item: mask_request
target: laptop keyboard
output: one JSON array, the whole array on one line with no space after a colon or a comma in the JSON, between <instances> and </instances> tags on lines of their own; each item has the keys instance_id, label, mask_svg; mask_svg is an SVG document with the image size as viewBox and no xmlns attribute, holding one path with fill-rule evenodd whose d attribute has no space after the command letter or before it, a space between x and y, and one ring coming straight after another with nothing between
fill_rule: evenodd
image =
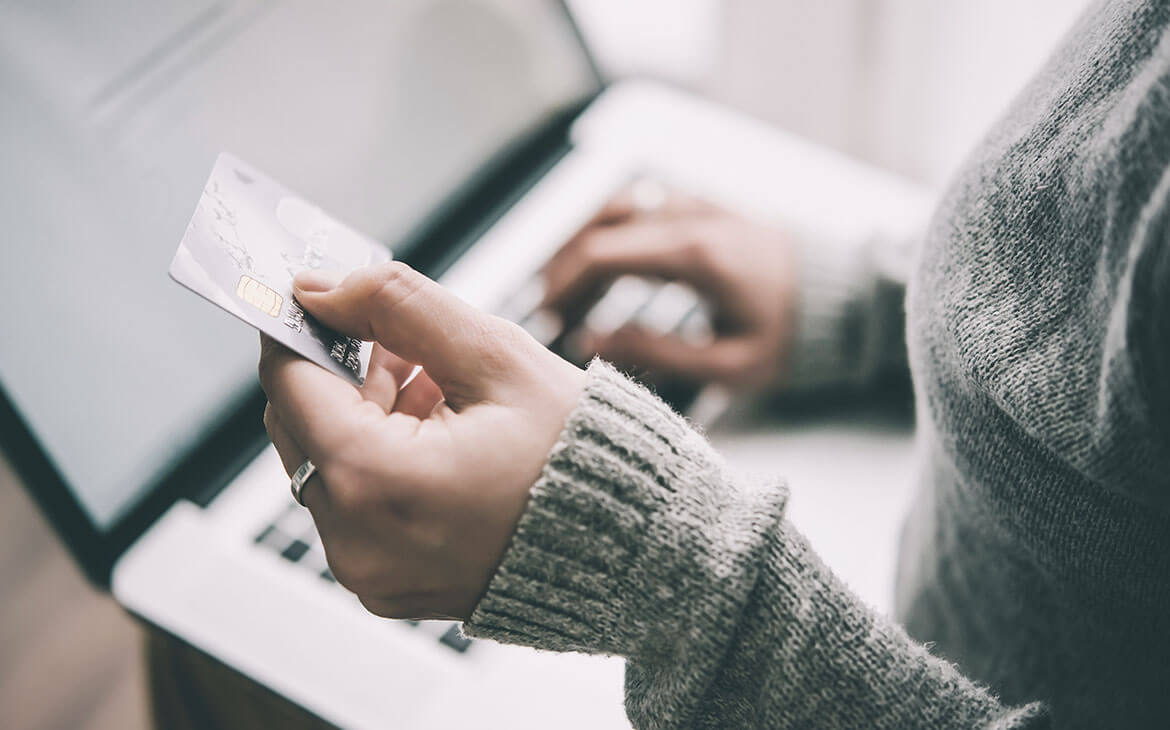
<instances>
[{"instance_id":1,"label":"laptop keyboard","mask_svg":"<svg viewBox=\"0 0 1170 730\"><path fill-rule=\"evenodd\" d=\"M543 345L575 364L585 367L592 354L582 344L582 330L588 330L597 335L606 336L628 325L636 325L656 335L674 335L695 346L703 347L714 338L709 307L693 289L683 284L630 276L619 277L587 311L571 313L567 319L540 307L544 289L540 274L536 274L515 290L495 312L517 323ZM675 379L660 379L651 384L656 394L680 412L685 412L696 403L701 387L698 383ZM640 380L642 374L635 370L629 373Z\"/></svg>"},{"instance_id":2,"label":"laptop keyboard","mask_svg":"<svg viewBox=\"0 0 1170 730\"><path fill-rule=\"evenodd\" d=\"M308 511L298 505L291 503L279 512L253 539L256 544L275 553L295 567L312 574L325 583L336 585L336 580L328 568L321 543ZM461 654L467 650L473 642L461 635L458 622L440 621L399 621L437 639L439 644L450 650Z\"/></svg>"},{"instance_id":3,"label":"laptop keyboard","mask_svg":"<svg viewBox=\"0 0 1170 730\"><path fill-rule=\"evenodd\" d=\"M693 289L677 282L665 282L633 276L619 277L590 308L567 323L554 313L540 307L544 289L538 273L522 285L498 308L497 314L518 323L538 341L572 360L580 361L589 354L575 351L575 334L581 326L598 335L609 335L627 325L637 325L657 335L673 334L695 344L704 344L711 339L710 321L706 306Z\"/></svg>"}]
</instances>

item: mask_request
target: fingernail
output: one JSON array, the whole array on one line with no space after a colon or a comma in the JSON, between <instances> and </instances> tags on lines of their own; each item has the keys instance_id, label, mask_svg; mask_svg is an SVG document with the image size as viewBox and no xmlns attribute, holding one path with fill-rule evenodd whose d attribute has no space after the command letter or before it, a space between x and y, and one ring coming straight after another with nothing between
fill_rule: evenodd
<instances>
[{"instance_id":1,"label":"fingernail","mask_svg":"<svg viewBox=\"0 0 1170 730\"><path fill-rule=\"evenodd\" d=\"M345 276L340 272L315 269L309 269L296 274L294 278L294 288L298 291L314 293L327 292L337 287Z\"/></svg>"}]
</instances>

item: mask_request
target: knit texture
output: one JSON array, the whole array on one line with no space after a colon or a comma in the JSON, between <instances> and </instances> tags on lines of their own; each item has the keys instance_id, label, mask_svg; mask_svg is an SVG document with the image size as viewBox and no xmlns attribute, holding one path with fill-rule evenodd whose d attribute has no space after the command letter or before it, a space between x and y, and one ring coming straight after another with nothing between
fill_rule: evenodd
<instances>
[{"instance_id":1,"label":"knit texture","mask_svg":"<svg viewBox=\"0 0 1170 730\"><path fill-rule=\"evenodd\" d=\"M506 556L466 628L469 634L549 649L627 656L627 710L636 727L996 728L1167 727L1170 718L1170 262L1170 2L1120 0L1092 5L1053 59L978 149L943 200L925 237L906 302L906 331L919 415L920 491L904 531L897 590L899 626L868 610L826 569L783 516L787 493L780 483L737 483L703 437L653 396L600 362L590 366L588 386L545 465ZM822 260L805 280L829 285L801 293L805 327L802 372L815 371L820 382L860 382L899 360L902 344L896 280L865 262Z\"/></svg>"},{"instance_id":2,"label":"knit texture","mask_svg":"<svg viewBox=\"0 0 1170 730\"><path fill-rule=\"evenodd\" d=\"M907 301L909 351L916 387L924 459L918 500L904 533L896 608L907 629L1011 702L1045 699L1057 727L1170 727L1170 400L1167 385L1170 344L1170 38L1170 2L1130 0L1095 3L1080 20L1066 43L964 166L933 219Z\"/></svg>"},{"instance_id":3,"label":"knit texture","mask_svg":"<svg viewBox=\"0 0 1170 730\"><path fill-rule=\"evenodd\" d=\"M852 387L864 386L891 372L905 372L907 354L904 345L904 305L906 281L917 242L875 235L857 245L844 245L840 242L818 242L813 235L798 251L800 276L795 311L795 335L784 379L784 387L788 392L845 386Z\"/></svg>"},{"instance_id":4,"label":"knit texture","mask_svg":"<svg viewBox=\"0 0 1170 730\"><path fill-rule=\"evenodd\" d=\"M1040 705L1008 710L942 660L933 657L893 623L874 614L846 590L782 516L788 492L780 483L742 484L730 479L723 460L697 432L653 395L598 360L590 366L588 385L535 485L510 549L465 630L469 635L557 650L597 652L627 657L627 711L637 728L823 727L912 728L969 727L1016 728L1044 715Z\"/></svg>"}]
</instances>

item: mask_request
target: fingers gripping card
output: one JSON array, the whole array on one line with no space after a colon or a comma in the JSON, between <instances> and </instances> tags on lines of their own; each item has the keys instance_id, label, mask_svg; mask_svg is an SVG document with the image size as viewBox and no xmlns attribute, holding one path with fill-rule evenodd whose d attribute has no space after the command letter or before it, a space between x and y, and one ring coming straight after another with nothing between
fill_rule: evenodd
<instances>
[{"instance_id":1,"label":"fingers gripping card","mask_svg":"<svg viewBox=\"0 0 1170 730\"><path fill-rule=\"evenodd\" d=\"M386 247L350 229L259 171L229 155L221 154L218 158L168 271L174 280L329 371L360 384L368 360L370 345L335 331L312 319L292 297L292 279L298 271L315 268L346 272L390 259Z\"/></svg>"}]
</instances>

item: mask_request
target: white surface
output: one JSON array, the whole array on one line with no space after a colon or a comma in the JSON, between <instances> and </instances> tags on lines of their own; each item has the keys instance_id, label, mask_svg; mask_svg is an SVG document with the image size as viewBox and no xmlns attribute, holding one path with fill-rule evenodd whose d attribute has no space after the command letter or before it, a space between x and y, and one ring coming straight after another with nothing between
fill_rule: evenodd
<instances>
[{"instance_id":1,"label":"white surface","mask_svg":"<svg viewBox=\"0 0 1170 730\"><path fill-rule=\"evenodd\" d=\"M288 564L251 546L251 538L287 497L287 478L269 449L207 511L179 503L117 564L113 593L126 607L247 673L317 713L345 727L623 727L620 661L560 656L479 642L464 657L451 657L439 646L428 650L409 629L364 614L349 595L330 588L310 574L290 576ZM649 170L746 214L806 224L835 221L833 233L843 236L874 228L902 228L918 220L924 199L917 190L699 100L649 83L617 85L572 130L578 149L488 233L465 261L444 279L461 297L485 307L499 302L540 262L534 251L552 252L632 171ZM899 482L908 443L905 433L892 437L871 430L783 430L744 435L728 432L716 442L741 467L787 473L793 482L821 490L825 500L793 498L793 516L837 568L873 602L882 604L880 571L866 584L858 556L872 558L889 539L872 513L889 483ZM841 501L857 505L857 509L837 509ZM859 540L870 525L872 540ZM850 216L832 215L845 206ZM856 498L868 488L867 503Z\"/></svg>"},{"instance_id":2,"label":"white surface","mask_svg":"<svg viewBox=\"0 0 1170 730\"><path fill-rule=\"evenodd\" d=\"M648 76L666 78L686 84L697 85L707 81L715 65L719 49L722 10L719 0L641 0L631 3L624 0L569 0L569 5L599 65L609 77Z\"/></svg>"},{"instance_id":3,"label":"white surface","mask_svg":"<svg viewBox=\"0 0 1170 730\"><path fill-rule=\"evenodd\" d=\"M615 75L650 75L675 80L816 141L935 186L943 184L959 162L1037 68L1087 4L1087 0L795 0L571 0L570 5L603 69Z\"/></svg>"},{"instance_id":4,"label":"white surface","mask_svg":"<svg viewBox=\"0 0 1170 730\"><path fill-rule=\"evenodd\" d=\"M720 51L705 90L718 99L809 138L934 186L943 185L961 160L1046 57L1085 6L1084 0L783 0L727 0L722 3Z\"/></svg>"},{"instance_id":5,"label":"white surface","mask_svg":"<svg viewBox=\"0 0 1170 730\"><path fill-rule=\"evenodd\" d=\"M865 418L859 422L855 414L839 413L802 424L775 422L753 423L749 429L714 426L710 434L711 440L733 467L749 478L769 477L782 479L791 491L786 516L805 535L821 558L865 603L888 615L892 613L894 576L900 527L913 495L914 447L910 426L882 419Z\"/></svg>"}]
</instances>

